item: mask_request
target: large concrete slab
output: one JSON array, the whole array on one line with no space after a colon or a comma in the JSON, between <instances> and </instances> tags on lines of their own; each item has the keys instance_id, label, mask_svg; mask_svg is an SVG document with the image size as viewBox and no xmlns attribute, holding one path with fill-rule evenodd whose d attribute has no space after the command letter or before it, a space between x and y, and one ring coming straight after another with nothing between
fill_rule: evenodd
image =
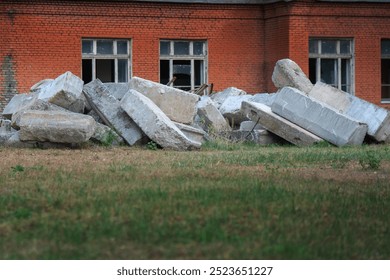
<instances>
[{"instance_id":1,"label":"large concrete slab","mask_svg":"<svg viewBox=\"0 0 390 280\"><path fill-rule=\"evenodd\" d=\"M33 93L29 94L18 94L14 95L10 101L3 110L2 115L6 118L10 120L12 119L12 115L34 103L34 102L37 98L37 94Z\"/></svg>"},{"instance_id":2,"label":"large concrete slab","mask_svg":"<svg viewBox=\"0 0 390 280\"><path fill-rule=\"evenodd\" d=\"M121 107L120 101L110 94L106 86L98 79L97 79L85 85L83 91L86 96L89 103L93 109L99 116L107 126L114 128L117 133L130 145L133 145L139 142L143 137L141 129L137 125L128 115Z\"/></svg>"},{"instance_id":3,"label":"large concrete slab","mask_svg":"<svg viewBox=\"0 0 390 280\"><path fill-rule=\"evenodd\" d=\"M229 97L225 99L224 103L220 106L219 110L220 112L223 116L224 117L228 119L230 124L232 128L239 126L241 122L249 120L248 119L241 111L241 103L244 101L250 101L254 97L251 95L241 95L239 96L229 96Z\"/></svg>"},{"instance_id":4,"label":"large concrete slab","mask_svg":"<svg viewBox=\"0 0 390 280\"><path fill-rule=\"evenodd\" d=\"M299 66L299 65L290 59L280 59L275 65L274 70L272 76L272 80L276 88L280 89L284 87L293 87L298 89L307 94L313 87L313 85Z\"/></svg>"},{"instance_id":5,"label":"large concrete slab","mask_svg":"<svg viewBox=\"0 0 390 280\"><path fill-rule=\"evenodd\" d=\"M91 140L104 146L116 146L124 144L124 142L123 138L118 135L114 130L107 126L103 124L97 122L96 125L94 133L91 137Z\"/></svg>"},{"instance_id":6,"label":"large concrete slab","mask_svg":"<svg viewBox=\"0 0 390 280\"><path fill-rule=\"evenodd\" d=\"M57 105L73 112L79 113L83 113L85 105L85 100L82 94L83 86L84 82L80 78L68 71L61 75L51 82L45 84L38 92L38 98L53 104Z\"/></svg>"},{"instance_id":7,"label":"large concrete slab","mask_svg":"<svg viewBox=\"0 0 390 280\"><path fill-rule=\"evenodd\" d=\"M32 110L45 111L53 111L72 112L54 104L52 104L43 100L38 99L34 99L31 103L28 104L12 115L11 122L13 128L18 129L19 129L19 123L21 115L26 111Z\"/></svg>"},{"instance_id":8,"label":"large concrete slab","mask_svg":"<svg viewBox=\"0 0 390 280\"><path fill-rule=\"evenodd\" d=\"M229 87L224 90L211 95L210 94L210 98L214 101L217 108L218 110L220 107L225 101L228 97L233 96L239 96L246 95L248 94L244 91L235 87Z\"/></svg>"},{"instance_id":9,"label":"large concrete slab","mask_svg":"<svg viewBox=\"0 0 390 280\"><path fill-rule=\"evenodd\" d=\"M142 94L135 90L131 90L125 94L121 101L121 105L124 111L132 118L148 137L162 147L177 150L190 150L196 148L200 148L201 143L193 141L187 138L180 130L157 105L151 100Z\"/></svg>"},{"instance_id":10,"label":"large concrete slab","mask_svg":"<svg viewBox=\"0 0 390 280\"><path fill-rule=\"evenodd\" d=\"M108 89L111 95L112 95L119 100L121 100L126 93L130 90L130 84L128 83L104 83L104 84Z\"/></svg>"},{"instance_id":11,"label":"large concrete slab","mask_svg":"<svg viewBox=\"0 0 390 280\"><path fill-rule=\"evenodd\" d=\"M19 124L20 130L19 136L21 141L40 141L44 142L47 141L57 143L82 143L88 141L94 132L96 123L92 117L86 115L56 111L42 111L33 110L25 112L21 115Z\"/></svg>"},{"instance_id":12,"label":"large concrete slab","mask_svg":"<svg viewBox=\"0 0 390 280\"><path fill-rule=\"evenodd\" d=\"M198 142L203 144L205 140L205 137L206 133L204 130L187 125L175 122L173 122L183 133L186 137L193 141Z\"/></svg>"},{"instance_id":13,"label":"large concrete slab","mask_svg":"<svg viewBox=\"0 0 390 280\"><path fill-rule=\"evenodd\" d=\"M230 131L231 129L228 123L209 96L202 96L200 100L197 105L198 110L197 112L200 119L199 124L205 131L218 133L221 132Z\"/></svg>"},{"instance_id":14,"label":"large concrete slab","mask_svg":"<svg viewBox=\"0 0 390 280\"><path fill-rule=\"evenodd\" d=\"M266 105L259 103L243 101L242 104L242 110L245 115L250 119L255 122L260 124L269 131L277 135L291 143L300 146L309 146L324 140L304 129L272 112L270 107Z\"/></svg>"},{"instance_id":15,"label":"large concrete slab","mask_svg":"<svg viewBox=\"0 0 390 280\"><path fill-rule=\"evenodd\" d=\"M309 131L337 146L352 145L361 145L367 132L367 125L338 112L331 107L308 96L303 92L291 87L286 87L280 90L271 108L273 112L283 117Z\"/></svg>"},{"instance_id":16,"label":"large concrete slab","mask_svg":"<svg viewBox=\"0 0 390 280\"><path fill-rule=\"evenodd\" d=\"M137 77L133 77L129 82L130 88L135 90L141 93L146 96L151 100L173 121L185 124L192 124L197 111L196 104L199 100L199 96L194 94L171 87Z\"/></svg>"},{"instance_id":17,"label":"large concrete slab","mask_svg":"<svg viewBox=\"0 0 390 280\"><path fill-rule=\"evenodd\" d=\"M362 122L368 124L368 130L367 134L374 138L376 140L381 142L382 141L390 142L390 111L345 92L321 82L317 82L308 95L313 98L326 104L332 107L337 111Z\"/></svg>"}]
</instances>

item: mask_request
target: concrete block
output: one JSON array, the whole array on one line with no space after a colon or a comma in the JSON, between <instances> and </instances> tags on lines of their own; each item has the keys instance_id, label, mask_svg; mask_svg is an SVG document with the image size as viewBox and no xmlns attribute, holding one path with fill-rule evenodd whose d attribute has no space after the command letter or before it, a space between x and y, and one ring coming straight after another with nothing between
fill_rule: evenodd
<instances>
[{"instance_id":1,"label":"concrete block","mask_svg":"<svg viewBox=\"0 0 390 280\"><path fill-rule=\"evenodd\" d=\"M55 80L53 79L46 79L42 80L33 85L30 89L30 92L35 92L39 91L43 88L48 85Z\"/></svg>"},{"instance_id":2,"label":"concrete block","mask_svg":"<svg viewBox=\"0 0 390 280\"><path fill-rule=\"evenodd\" d=\"M276 62L272 76L272 80L276 88L280 89L284 87L293 87L307 94L311 91L313 85L302 70L295 62L289 59L282 59Z\"/></svg>"},{"instance_id":3,"label":"concrete block","mask_svg":"<svg viewBox=\"0 0 390 280\"><path fill-rule=\"evenodd\" d=\"M268 106L270 107L275 99L277 94L278 93L270 93L272 94L266 93L257 93L259 94L255 94L251 97L250 101L263 104Z\"/></svg>"},{"instance_id":4,"label":"concrete block","mask_svg":"<svg viewBox=\"0 0 390 280\"><path fill-rule=\"evenodd\" d=\"M69 71L61 75L51 82L42 87L38 92L38 98L53 104L57 105L73 112L79 113L83 113L85 105L85 100L82 94L83 86L84 82L78 77L74 75Z\"/></svg>"},{"instance_id":5,"label":"concrete block","mask_svg":"<svg viewBox=\"0 0 390 280\"><path fill-rule=\"evenodd\" d=\"M199 100L199 96L194 94L171 87L137 77L133 77L129 82L130 88L137 91L141 93L147 97L151 100L173 121L185 124L192 124L197 111L196 104Z\"/></svg>"},{"instance_id":6,"label":"concrete block","mask_svg":"<svg viewBox=\"0 0 390 280\"><path fill-rule=\"evenodd\" d=\"M8 104L7 104L2 113L3 117L4 117L10 120L12 119L12 115L21 110L24 108L26 108L30 105L34 103L34 102L37 98L37 94L33 93L29 94L18 94L14 95Z\"/></svg>"},{"instance_id":7,"label":"concrete block","mask_svg":"<svg viewBox=\"0 0 390 280\"><path fill-rule=\"evenodd\" d=\"M35 99L34 101L25 106L17 112L12 115L11 124L14 129L19 129L19 123L21 115L25 112L30 110L47 111L54 111L71 112L61 107L39 99Z\"/></svg>"},{"instance_id":8,"label":"concrete block","mask_svg":"<svg viewBox=\"0 0 390 280\"><path fill-rule=\"evenodd\" d=\"M128 115L121 107L120 101L110 94L106 86L98 79L97 79L89 83L84 86L84 91L83 91L86 96L89 103L93 109L99 116L107 126L114 128L117 133L130 145L134 145L140 142L143 136L141 129L137 125Z\"/></svg>"},{"instance_id":9,"label":"concrete block","mask_svg":"<svg viewBox=\"0 0 390 280\"><path fill-rule=\"evenodd\" d=\"M218 133L222 131L230 131L231 129L227 121L226 120L217 108L214 103L209 96L202 96L200 100L197 105L197 109L198 115L200 119L199 124L205 131L210 131Z\"/></svg>"},{"instance_id":10,"label":"concrete block","mask_svg":"<svg viewBox=\"0 0 390 280\"><path fill-rule=\"evenodd\" d=\"M125 94L121 101L121 105L123 109L145 133L148 137L162 147L177 150L188 150L201 147L201 143L193 141L187 138L180 130L157 105L151 100L142 94L135 90L131 90Z\"/></svg>"},{"instance_id":11,"label":"concrete block","mask_svg":"<svg viewBox=\"0 0 390 280\"><path fill-rule=\"evenodd\" d=\"M20 125L20 132L19 136L21 141L40 141L44 142L47 141L57 143L82 143L88 141L95 131L95 126L96 124L92 117L86 115L56 111L42 111L33 110L24 112L20 118L19 127Z\"/></svg>"},{"instance_id":12,"label":"concrete block","mask_svg":"<svg viewBox=\"0 0 390 280\"><path fill-rule=\"evenodd\" d=\"M317 82L313 88L309 93L309 96L332 107L337 111L368 125L368 129L367 134L374 138L376 140L390 142L390 111L345 92L321 82Z\"/></svg>"},{"instance_id":13,"label":"concrete block","mask_svg":"<svg viewBox=\"0 0 390 280\"><path fill-rule=\"evenodd\" d=\"M175 122L173 122L183 133L187 138L193 141L201 143L204 143L205 139L206 132L204 130L187 125Z\"/></svg>"},{"instance_id":14,"label":"concrete block","mask_svg":"<svg viewBox=\"0 0 390 280\"><path fill-rule=\"evenodd\" d=\"M269 131L277 135L291 143L300 146L309 146L324 140L293 123L287 120L272 112L270 107L261 103L249 102L244 101L242 104L242 110L252 121L257 122L267 129Z\"/></svg>"},{"instance_id":15,"label":"concrete block","mask_svg":"<svg viewBox=\"0 0 390 280\"><path fill-rule=\"evenodd\" d=\"M277 96L271 108L273 112L283 117L309 131L337 146L352 145L361 145L367 132L367 125L338 112L331 107L308 96L303 92L291 87L286 87L279 91Z\"/></svg>"},{"instance_id":16,"label":"concrete block","mask_svg":"<svg viewBox=\"0 0 390 280\"><path fill-rule=\"evenodd\" d=\"M246 95L248 94L244 91L240 89L233 87L229 87L222 91L211 95L210 94L210 98L214 101L217 108L218 110L220 107L225 101L228 97L233 96L239 96Z\"/></svg>"},{"instance_id":17,"label":"concrete block","mask_svg":"<svg viewBox=\"0 0 390 280\"><path fill-rule=\"evenodd\" d=\"M240 96L231 96L227 98L226 99L219 109L219 110L224 117L228 119L230 124L233 128L240 125L241 122L249 120L248 119L241 111L241 103L244 101L251 101L252 97L251 95L242 95Z\"/></svg>"},{"instance_id":18,"label":"concrete block","mask_svg":"<svg viewBox=\"0 0 390 280\"><path fill-rule=\"evenodd\" d=\"M126 93L130 90L130 84L128 83L104 83L111 95L118 99L119 100L121 100Z\"/></svg>"}]
</instances>

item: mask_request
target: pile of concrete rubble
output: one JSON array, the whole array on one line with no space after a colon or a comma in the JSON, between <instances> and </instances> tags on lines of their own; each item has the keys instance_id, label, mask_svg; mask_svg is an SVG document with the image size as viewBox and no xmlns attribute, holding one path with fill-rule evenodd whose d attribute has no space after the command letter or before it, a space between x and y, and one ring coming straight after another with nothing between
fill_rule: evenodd
<instances>
[{"instance_id":1,"label":"pile of concrete rubble","mask_svg":"<svg viewBox=\"0 0 390 280\"><path fill-rule=\"evenodd\" d=\"M85 85L81 79L70 72L66 72L53 80L49 79L41 81L33 86L28 94L19 94L14 96L3 111L0 132L0 145L20 147L47 147L76 146L89 141L106 145L135 145L153 142L163 148L178 150L190 150L200 148L203 142L221 138L231 141L251 141L261 145L288 142L300 146L306 146L323 141L327 141L337 146L350 145L361 145L367 137L378 142L390 142L390 118L389 111L325 84L319 82L313 86L297 64L286 58L276 63L272 79L279 91L270 95L266 93L252 95L233 87L214 94L201 96L134 76L129 83L103 83L97 79Z\"/></svg>"}]
</instances>

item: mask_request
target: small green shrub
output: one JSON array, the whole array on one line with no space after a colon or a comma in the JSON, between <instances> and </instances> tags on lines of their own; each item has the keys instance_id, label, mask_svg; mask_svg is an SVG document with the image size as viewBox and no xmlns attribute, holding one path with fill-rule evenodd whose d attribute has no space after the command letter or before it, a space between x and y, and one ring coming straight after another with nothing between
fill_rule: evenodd
<instances>
[{"instance_id":1,"label":"small green shrub","mask_svg":"<svg viewBox=\"0 0 390 280\"><path fill-rule=\"evenodd\" d=\"M146 146L148 146L146 147L150 150L157 150L158 148L157 144L153 141L149 141Z\"/></svg>"},{"instance_id":2,"label":"small green shrub","mask_svg":"<svg viewBox=\"0 0 390 280\"><path fill-rule=\"evenodd\" d=\"M22 172L26 169L21 165L17 165L12 167L11 168L14 173L18 172Z\"/></svg>"}]
</instances>

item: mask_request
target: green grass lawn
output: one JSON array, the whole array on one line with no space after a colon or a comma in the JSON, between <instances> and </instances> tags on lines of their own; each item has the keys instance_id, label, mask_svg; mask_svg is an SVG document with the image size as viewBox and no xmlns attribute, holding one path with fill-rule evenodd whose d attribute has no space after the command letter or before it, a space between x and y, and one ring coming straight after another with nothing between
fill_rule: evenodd
<instances>
[{"instance_id":1,"label":"green grass lawn","mask_svg":"<svg viewBox=\"0 0 390 280\"><path fill-rule=\"evenodd\" d=\"M278 147L261 147L250 145L207 144L199 151L181 152L135 148L87 148L76 150L0 149L0 259L390 259L390 145L379 145L338 148L327 146L300 148L290 146Z\"/></svg>"}]
</instances>

